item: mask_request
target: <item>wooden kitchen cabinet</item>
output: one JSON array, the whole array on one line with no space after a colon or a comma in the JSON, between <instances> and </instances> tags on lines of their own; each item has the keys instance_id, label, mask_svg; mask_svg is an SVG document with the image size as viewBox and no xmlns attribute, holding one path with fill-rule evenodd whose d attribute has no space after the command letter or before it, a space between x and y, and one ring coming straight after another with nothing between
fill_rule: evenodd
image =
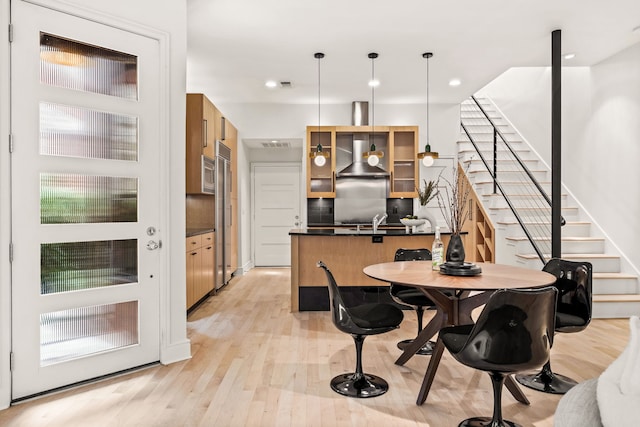
<instances>
[{"instance_id":1,"label":"wooden kitchen cabinet","mask_svg":"<svg viewBox=\"0 0 640 427\"><path fill-rule=\"evenodd\" d=\"M307 198L335 198L336 166L337 150L346 144L350 145L354 139L364 135L369 139L373 138L377 148L385 153L382 163L390 175L389 198L417 198L417 182L419 175L419 167L416 157L418 150L418 126L342 126L307 126L306 152L307 166ZM324 166L316 166L309 154L317 150L318 143L322 145L323 151L328 151L330 156Z\"/></svg>"},{"instance_id":2,"label":"wooden kitchen cabinet","mask_svg":"<svg viewBox=\"0 0 640 427\"><path fill-rule=\"evenodd\" d=\"M202 185L201 180L201 156L204 155L213 159L215 156L215 147L216 135L220 126L217 120L217 109L204 94L187 94L186 109L186 194L201 194Z\"/></svg>"},{"instance_id":3,"label":"wooden kitchen cabinet","mask_svg":"<svg viewBox=\"0 0 640 427\"><path fill-rule=\"evenodd\" d=\"M238 225L239 221L238 184L237 161L238 155L238 132L231 122L225 119L225 130L224 134L225 138L224 143L231 149L231 180L230 203L231 220L230 243L229 247L231 252L229 269L233 274L238 268Z\"/></svg>"},{"instance_id":4,"label":"wooden kitchen cabinet","mask_svg":"<svg viewBox=\"0 0 640 427\"><path fill-rule=\"evenodd\" d=\"M215 258L214 235L213 231L205 234L191 236L186 239L186 282L187 304L186 308L189 309L200 300L209 295L214 288Z\"/></svg>"},{"instance_id":5,"label":"wooden kitchen cabinet","mask_svg":"<svg viewBox=\"0 0 640 427\"><path fill-rule=\"evenodd\" d=\"M389 138L389 151L390 191L389 198L413 198L417 197L417 179L419 176L419 166L416 158L418 150L418 126L409 126L405 127L390 127Z\"/></svg>"},{"instance_id":6,"label":"wooden kitchen cabinet","mask_svg":"<svg viewBox=\"0 0 640 427\"><path fill-rule=\"evenodd\" d=\"M307 198L335 198L336 146L336 128L327 126L307 126L307 148L306 152L307 166ZM328 152L329 156L323 166L316 165L309 154L316 151L319 144L322 145L323 152Z\"/></svg>"}]
</instances>

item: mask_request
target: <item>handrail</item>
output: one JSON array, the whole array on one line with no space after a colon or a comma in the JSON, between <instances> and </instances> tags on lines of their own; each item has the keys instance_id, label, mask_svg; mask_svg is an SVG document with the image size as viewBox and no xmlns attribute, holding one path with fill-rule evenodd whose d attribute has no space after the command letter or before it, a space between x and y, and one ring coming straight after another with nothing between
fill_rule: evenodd
<instances>
[{"instance_id":1,"label":"handrail","mask_svg":"<svg viewBox=\"0 0 640 427\"><path fill-rule=\"evenodd\" d=\"M530 233L528 229L524 224L524 222L508 197L502 186L497 180L496 175L489 167L487 162L478 146L465 125L461 123L462 128L472 144L493 180L494 190L497 186L504 199L520 225L527 238L532 245L536 253L542 262L546 264L546 260L542 252ZM494 164L496 160L496 157L494 153ZM494 152L495 154L495 147Z\"/></svg>"},{"instance_id":2,"label":"handrail","mask_svg":"<svg viewBox=\"0 0 640 427\"><path fill-rule=\"evenodd\" d=\"M510 145L506 143L507 140L499 129L480 104L473 94L471 97L473 100L490 123L494 130L494 136L496 132L505 143L506 147L508 148L524 171L529 177L540 193L550 206L552 206L552 202L551 199L543 189L538 181L533 175ZM494 137L494 147L495 145L495 135Z\"/></svg>"}]
</instances>

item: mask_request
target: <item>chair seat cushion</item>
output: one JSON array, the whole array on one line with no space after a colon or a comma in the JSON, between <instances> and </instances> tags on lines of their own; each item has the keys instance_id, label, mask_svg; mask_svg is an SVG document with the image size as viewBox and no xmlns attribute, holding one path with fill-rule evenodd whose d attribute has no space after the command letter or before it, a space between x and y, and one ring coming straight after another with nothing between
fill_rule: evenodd
<instances>
[{"instance_id":1,"label":"chair seat cushion","mask_svg":"<svg viewBox=\"0 0 640 427\"><path fill-rule=\"evenodd\" d=\"M583 317L576 315L560 312L556 312L556 321L555 330L559 332L576 332L580 331L586 327L588 323Z\"/></svg>"},{"instance_id":2,"label":"chair seat cushion","mask_svg":"<svg viewBox=\"0 0 640 427\"><path fill-rule=\"evenodd\" d=\"M371 333L380 333L398 327L403 319L403 313L399 308L390 304L378 303L371 303L369 304L364 304L354 307L348 308L352 315L353 321L359 327L367 329L372 329Z\"/></svg>"},{"instance_id":3,"label":"chair seat cushion","mask_svg":"<svg viewBox=\"0 0 640 427\"><path fill-rule=\"evenodd\" d=\"M439 336L442 340L445 346L452 354L460 352L464 346L474 326L472 323L467 325L463 325L447 327L441 329Z\"/></svg>"},{"instance_id":4,"label":"chair seat cushion","mask_svg":"<svg viewBox=\"0 0 640 427\"><path fill-rule=\"evenodd\" d=\"M396 291L392 289L392 296L403 303L412 306L417 307L434 306L433 301L426 296L423 292L417 289L408 287L404 289L404 287Z\"/></svg>"}]
</instances>

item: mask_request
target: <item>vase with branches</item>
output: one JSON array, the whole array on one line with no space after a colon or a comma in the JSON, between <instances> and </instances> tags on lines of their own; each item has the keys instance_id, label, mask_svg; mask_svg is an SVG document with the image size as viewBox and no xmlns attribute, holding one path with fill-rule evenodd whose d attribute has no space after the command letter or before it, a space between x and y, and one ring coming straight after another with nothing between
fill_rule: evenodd
<instances>
[{"instance_id":1,"label":"vase with branches","mask_svg":"<svg viewBox=\"0 0 640 427\"><path fill-rule=\"evenodd\" d=\"M440 174L438 186L440 189L437 194L438 204L445 221L452 235L447 249L446 256L447 262L462 263L465 257L465 253L460 234L469 215L469 199L471 190L471 186L466 178L466 169L464 172L461 166L454 167L451 181Z\"/></svg>"}]
</instances>

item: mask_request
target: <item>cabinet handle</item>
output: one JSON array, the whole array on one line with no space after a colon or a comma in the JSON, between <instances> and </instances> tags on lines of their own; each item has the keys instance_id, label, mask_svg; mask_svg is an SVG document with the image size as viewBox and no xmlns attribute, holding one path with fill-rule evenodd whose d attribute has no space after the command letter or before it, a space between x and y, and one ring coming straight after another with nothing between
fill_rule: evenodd
<instances>
[{"instance_id":1,"label":"cabinet handle","mask_svg":"<svg viewBox=\"0 0 640 427\"><path fill-rule=\"evenodd\" d=\"M391 188L391 192L395 192L395 185L393 177L393 171L390 171L390 178Z\"/></svg>"},{"instance_id":2,"label":"cabinet handle","mask_svg":"<svg viewBox=\"0 0 640 427\"><path fill-rule=\"evenodd\" d=\"M332 188L332 192L334 192L336 191L335 187L336 173L334 170L332 173L332 182L331 186Z\"/></svg>"},{"instance_id":3,"label":"cabinet handle","mask_svg":"<svg viewBox=\"0 0 640 427\"><path fill-rule=\"evenodd\" d=\"M208 145L208 123L206 119L203 119L203 147L207 147Z\"/></svg>"}]
</instances>

